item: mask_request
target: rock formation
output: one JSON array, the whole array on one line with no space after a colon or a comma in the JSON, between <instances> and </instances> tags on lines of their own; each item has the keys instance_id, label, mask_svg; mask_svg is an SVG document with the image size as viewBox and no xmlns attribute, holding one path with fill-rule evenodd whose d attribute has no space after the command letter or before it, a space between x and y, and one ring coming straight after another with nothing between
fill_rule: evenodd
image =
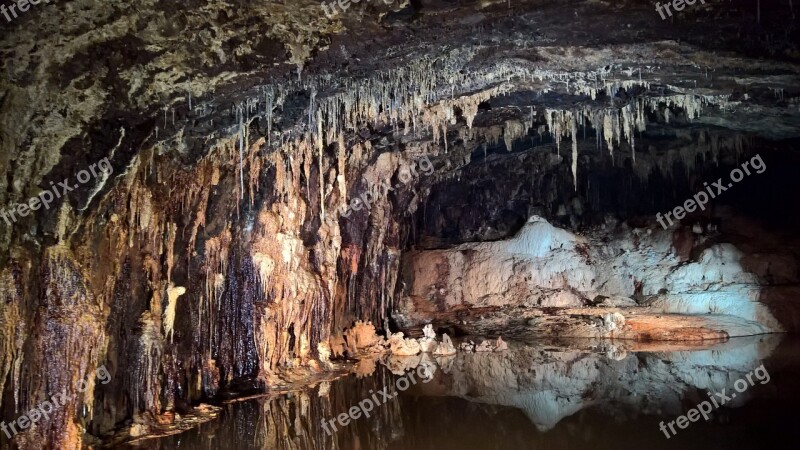
<instances>
[{"instance_id":1,"label":"rock formation","mask_svg":"<svg viewBox=\"0 0 800 450\"><path fill-rule=\"evenodd\" d=\"M405 335L401 332L392 334L389 340L391 354L395 356L412 356L417 355L421 352L421 348L420 344L417 340L403 337Z\"/></svg>"},{"instance_id":2,"label":"rock formation","mask_svg":"<svg viewBox=\"0 0 800 450\"><path fill-rule=\"evenodd\" d=\"M442 338L442 342L438 344L437 348L434 352L434 355L439 356L447 356L456 355L457 351L451 340L449 336L445 333Z\"/></svg>"},{"instance_id":3,"label":"rock formation","mask_svg":"<svg viewBox=\"0 0 800 450\"><path fill-rule=\"evenodd\" d=\"M432 325L428 324L423 329L424 336L418 339L422 353L433 353L436 351L438 344L436 341L436 334L433 329Z\"/></svg>"},{"instance_id":4,"label":"rock formation","mask_svg":"<svg viewBox=\"0 0 800 450\"><path fill-rule=\"evenodd\" d=\"M356 355L362 352L367 352L373 350L382 343L383 339L377 335L374 325L370 322L366 322L358 321L354 326L345 332L345 338L347 339L351 354Z\"/></svg>"}]
</instances>

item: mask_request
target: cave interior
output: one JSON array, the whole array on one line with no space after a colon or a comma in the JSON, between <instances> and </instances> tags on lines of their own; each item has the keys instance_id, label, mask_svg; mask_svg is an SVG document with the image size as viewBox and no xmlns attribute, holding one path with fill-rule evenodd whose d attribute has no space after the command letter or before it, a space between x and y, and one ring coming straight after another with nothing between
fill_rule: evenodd
<instances>
[{"instance_id":1,"label":"cave interior","mask_svg":"<svg viewBox=\"0 0 800 450\"><path fill-rule=\"evenodd\" d=\"M790 448L792 402L800 399L800 271L800 50L793 0L672 1L666 11L646 0L391 0L322 2L313 0L15 1L0 8L0 403L2 448L249 448L312 449L573 448L591 445L601 448ZM748 392L688 428L658 428L741 378L750 380ZM358 420L349 408L411 373L425 380Z\"/></svg>"}]
</instances>

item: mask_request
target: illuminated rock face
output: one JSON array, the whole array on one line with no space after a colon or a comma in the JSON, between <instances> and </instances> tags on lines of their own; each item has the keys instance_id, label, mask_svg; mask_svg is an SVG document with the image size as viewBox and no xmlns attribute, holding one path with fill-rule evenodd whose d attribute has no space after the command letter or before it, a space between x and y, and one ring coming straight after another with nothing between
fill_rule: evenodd
<instances>
[{"instance_id":1,"label":"illuminated rock face","mask_svg":"<svg viewBox=\"0 0 800 450\"><path fill-rule=\"evenodd\" d=\"M592 305L595 298L613 299L606 306L621 304L625 307L632 307L629 297L638 296L651 312L727 315L736 317L753 326L721 328L730 335L761 333L781 331L782 327L765 305L759 303L760 286L756 276L745 271L740 262L744 255L731 244L719 244L704 249L696 261L681 262L672 244L672 231L655 228L632 230L626 227L599 229L582 236L555 227L540 217L532 217L516 236L504 241L461 245L452 249L418 252L408 256L409 293L400 309L402 314L428 321L425 311L445 312L455 308L509 307L522 306L534 308L579 308ZM625 330L625 316L611 310L597 324L609 334Z\"/></svg>"}]
</instances>

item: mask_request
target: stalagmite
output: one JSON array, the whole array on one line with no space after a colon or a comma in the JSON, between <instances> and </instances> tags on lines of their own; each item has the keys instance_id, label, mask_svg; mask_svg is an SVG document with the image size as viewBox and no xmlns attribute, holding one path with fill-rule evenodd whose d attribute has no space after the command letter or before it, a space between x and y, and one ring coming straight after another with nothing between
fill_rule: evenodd
<instances>
[{"instance_id":1,"label":"stalagmite","mask_svg":"<svg viewBox=\"0 0 800 450\"><path fill-rule=\"evenodd\" d=\"M433 329L432 325L428 324L423 329L424 336L418 339L422 353L432 353L436 351L438 345L436 341L436 334Z\"/></svg>"},{"instance_id":2,"label":"stalagmite","mask_svg":"<svg viewBox=\"0 0 800 450\"><path fill-rule=\"evenodd\" d=\"M418 354L422 351L420 344L415 339L404 338L404 334L402 332L398 332L391 335L389 339L390 350L393 356L413 356Z\"/></svg>"},{"instance_id":3,"label":"stalagmite","mask_svg":"<svg viewBox=\"0 0 800 450\"><path fill-rule=\"evenodd\" d=\"M433 354L437 356L448 356L456 354L457 350L453 344L451 339L448 334L444 333L442 339L442 340L434 351Z\"/></svg>"}]
</instances>

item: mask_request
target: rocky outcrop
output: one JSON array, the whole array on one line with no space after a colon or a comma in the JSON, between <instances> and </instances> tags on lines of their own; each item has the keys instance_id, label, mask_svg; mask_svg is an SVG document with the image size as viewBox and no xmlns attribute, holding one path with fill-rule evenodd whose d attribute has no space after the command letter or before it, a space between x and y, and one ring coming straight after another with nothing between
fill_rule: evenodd
<instances>
[{"instance_id":1,"label":"rocky outcrop","mask_svg":"<svg viewBox=\"0 0 800 450\"><path fill-rule=\"evenodd\" d=\"M430 320L431 316L461 309L522 307L529 308L579 308L596 304L591 299L600 299L599 305L608 306L620 304L630 308L629 297L637 297L642 305L649 305L647 312L726 315L741 325L720 329L730 335L753 334L781 331L782 327L766 306L759 302L760 285L757 277L742 268L743 253L730 244L709 244L694 261L681 261L672 244L672 231L653 227L631 229L625 225L601 227L581 236L554 226L542 218L534 216L513 238L498 242L463 244L452 249L417 252L407 255L408 294L397 315L411 324L416 320ZM612 308L597 324L601 334L623 336L626 325L626 316ZM651 340L662 333L650 334Z\"/></svg>"}]
</instances>

